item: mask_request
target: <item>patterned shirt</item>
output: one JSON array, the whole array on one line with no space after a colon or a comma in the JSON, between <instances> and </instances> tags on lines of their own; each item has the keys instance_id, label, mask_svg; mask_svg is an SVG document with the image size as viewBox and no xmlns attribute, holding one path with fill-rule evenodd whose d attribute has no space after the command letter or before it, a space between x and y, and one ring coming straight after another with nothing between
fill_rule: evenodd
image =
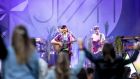
<instances>
[{"instance_id":1,"label":"patterned shirt","mask_svg":"<svg viewBox=\"0 0 140 79\"><path fill-rule=\"evenodd\" d=\"M68 34L64 35L61 33L57 35L54 39L55 41L62 42L63 43L63 47L61 48L68 49L68 51L71 51L72 49L71 43L74 39L73 40L74 36L70 33L66 33Z\"/></svg>"}]
</instances>

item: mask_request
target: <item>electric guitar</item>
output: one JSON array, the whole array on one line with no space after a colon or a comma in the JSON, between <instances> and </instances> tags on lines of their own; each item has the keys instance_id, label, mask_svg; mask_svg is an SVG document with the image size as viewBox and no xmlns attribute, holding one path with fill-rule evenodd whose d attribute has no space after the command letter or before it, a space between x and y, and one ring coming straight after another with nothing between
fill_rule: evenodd
<instances>
[{"instance_id":1,"label":"electric guitar","mask_svg":"<svg viewBox=\"0 0 140 79\"><path fill-rule=\"evenodd\" d=\"M101 50L103 46L103 42L102 44L100 40L97 41L92 41L92 46L93 44L92 50L94 54L98 53L100 50L101 52Z\"/></svg>"}]
</instances>

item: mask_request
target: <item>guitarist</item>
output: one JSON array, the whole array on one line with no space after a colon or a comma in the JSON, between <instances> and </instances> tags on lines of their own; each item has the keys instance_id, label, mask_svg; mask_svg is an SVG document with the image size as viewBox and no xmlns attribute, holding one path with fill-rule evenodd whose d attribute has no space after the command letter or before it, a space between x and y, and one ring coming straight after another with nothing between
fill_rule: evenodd
<instances>
[{"instance_id":1,"label":"guitarist","mask_svg":"<svg viewBox=\"0 0 140 79\"><path fill-rule=\"evenodd\" d=\"M75 37L69 32L67 26L66 25L62 25L61 30L61 31L58 35L57 34L55 38L54 36L54 38L51 42L54 46L55 51L58 53L61 51L64 51L68 53L69 55L69 60L72 54L71 49L72 51L72 42L76 41L75 40Z\"/></svg>"},{"instance_id":2,"label":"guitarist","mask_svg":"<svg viewBox=\"0 0 140 79\"><path fill-rule=\"evenodd\" d=\"M95 27L94 25L94 32L91 37L92 46L91 51L94 53L92 54L96 54L102 51L102 48L105 41L105 35L102 33L100 33L99 28L100 27L96 25Z\"/></svg>"}]
</instances>

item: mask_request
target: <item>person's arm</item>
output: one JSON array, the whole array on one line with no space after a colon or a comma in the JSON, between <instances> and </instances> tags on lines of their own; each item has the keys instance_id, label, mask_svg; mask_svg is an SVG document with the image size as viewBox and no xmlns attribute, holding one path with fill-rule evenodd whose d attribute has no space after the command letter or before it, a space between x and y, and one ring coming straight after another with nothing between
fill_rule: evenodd
<instances>
[{"instance_id":1,"label":"person's arm","mask_svg":"<svg viewBox=\"0 0 140 79\"><path fill-rule=\"evenodd\" d=\"M84 51L80 50L79 55L79 59L77 64L72 68L72 72L74 72L74 74L78 74L82 68L84 63L85 57L86 59Z\"/></svg>"},{"instance_id":2,"label":"person's arm","mask_svg":"<svg viewBox=\"0 0 140 79\"><path fill-rule=\"evenodd\" d=\"M131 59L124 60L123 65L126 65L135 61L137 58L139 54L139 51L137 50L135 50L134 54L129 58Z\"/></svg>"},{"instance_id":3,"label":"person's arm","mask_svg":"<svg viewBox=\"0 0 140 79\"><path fill-rule=\"evenodd\" d=\"M46 79L56 79L55 70L54 69L50 69L49 71L48 69L48 73L45 78Z\"/></svg>"},{"instance_id":4,"label":"person's arm","mask_svg":"<svg viewBox=\"0 0 140 79\"><path fill-rule=\"evenodd\" d=\"M35 48L34 51L33 51L31 56L28 58L30 58L26 64L26 65L30 71L30 72L34 77L35 79L39 79L39 71L40 69L39 64L40 66L39 59L38 52Z\"/></svg>"},{"instance_id":5,"label":"person's arm","mask_svg":"<svg viewBox=\"0 0 140 79\"><path fill-rule=\"evenodd\" d=\"M62 46L62 43L58 41L60 37L58 34L54 39L51 40L51 43L54 44Z\"/></svg>"},{"instance_id":6,"label":"person's arm","mask_svg":"<svg viewBox=\"0 0 140 79\"><path fill-rule=\"evenodd\" d=\"M5 45L1 36L0 37L0 59L4 60L7 56L7 52L8 53Z\"/></svg>"},{"instance_id":7,"label":"person's arm","mask_svg":"<svg viewBox=\"0 0 140 79\"><path fill-rule=\"evenodd\" d=\"M96 63L97 59L92 55L90 51L89 51L84 47L83 40L79 39L78 41L79 47L79 49L84 51L86 56L91 62Z\"/></svg>"},{"instance_id":8,"label":"person's arm","mask_svg":"<svg viewBox=\"0 0 140 79\"><path fill-rule=\"evenodd\" d=\"M80 39L78 39L79 51L80 52L79 55L79 59L78 64L75 65L71 70L72 73L77 75L79 73L83 66L85 58L86 58L85 55L84 51L83 50L83 41Z\"/></svg>"},{"instance_id":9,"label":"person's arm","mask_svg":"<svg viewBox=\"0 0 140 79\"><path fill-rule=\"evenodd\" d=\"M57 41L54 39L50 41L52 42L50 43L62 46L62 43Z\"/></svg>"},{"instance_id":10,"label":"person's arm","mask_svg":"<svg viewBox=\"0 0 140 79\"><path fill-rule=\"evenodd\" d=\"M96 63L97 59L92 55L90 51L89 52L86 48L82 49L84 50L86 56L91 62Z\"/></svg>"},{"instance_id":11,"label":"person's arm","mask_svg":"<svg viewBox=\"0 0 140 79\"><path fill-rule=\"evenodd\" d=\"M44 78L47 74L48 70L48 64L45 62L46 61L41 58L39 58L39 77L40 79Z\"/></svg>"}]
</instances>

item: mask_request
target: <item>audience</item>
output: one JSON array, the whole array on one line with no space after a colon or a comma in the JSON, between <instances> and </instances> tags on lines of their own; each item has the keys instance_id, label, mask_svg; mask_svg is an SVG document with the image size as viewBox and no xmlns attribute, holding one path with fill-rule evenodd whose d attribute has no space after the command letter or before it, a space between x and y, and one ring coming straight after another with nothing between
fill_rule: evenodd
<instances>
[{"instance_id":1,"label":"audience","mask_svg":"<svg viewBox=\"0 0 140 79\"><path fill-rule=\"evenodd\" d=\"M43 79L47 76L48 66L48 65L44 59L40 58L39 59L38 63L39 61L39 79ZM35 38L31 38L32 43L35 48L36 48L36 39ZM39 55L38 54L38 56L39 56Z\"/></svg>"},{"instance_id":2,"label":"audience","mask_svg":"<svg viewBox=\"0 0 140 79\"><path fill-rule=\"evenodd\" d=\"M56 67L48 71L48 75L47 75L46 79L77 79L76 75L77 77L77 75L80 71L82 69L85 58L85 54L82 49L81 47L82 47L80 43L79 44L79 59L78 64L71 68L69 67L70 63L69 59L68 58L68 54L67 56L66 51L63 52L62 50L58 56L57 62L56 63Z\"/></svg>"},{"instance_id":3,"label":"audience","mask_svg":"<svg viewBox=\"0 0 140 79\"><path fill-rule=\"evenodd\" d=\"M87 76L86 71L83 67L80 72L79 72L77 76L78 78L79 79L87 79Z\"/></svg>"},{"instance_id":4,"label":"audience","mask_svg":"<svg viewBox=\"0 0 140 79\"><path fill-rule=\"evenodd\" d=\"M6 58L7 54L7 50L3 40L1 36L0 35L0 59L4 60ZM0 34L1 35L1 32Z\"/></svg>"},{"instance_id":5,"label":"audience","mask_svg":"<svg viewBox=\"0 0 140 79\"><path fill-rule=\"evenodd\" d=\"M126 67L125 66L124 71L123 79L131 79L130 76L131 71L130 67Z\"/></svg>"},{"instance_id":6,"label":"audience","mask_svg":"<svg viewBox=\"0 0 140 79\"><path fill-rule=\"evenodd\" d=\"M85 48L82 40L78 40L79 50L79 60L77 64L71 68L70 67L70 63L68 54L67 53L66 55L67 51L61 51L59 55L58 56L57 61L55 66L49 69L48 66L48 64L42 59L38 57L37 52L35 46L35 39L30 40L32 39L28 36L28 33L25 27L26 26L20 25L14 29L12 39L12 45L6 48L3 41L1 35L0 38L0 58L2 61L2 78L5 79L140 79L140 75L139 77L138 73L133 73L130 78L131 68L124 66L135 61L136 60L139 53L140 47L140 43L137 43L134 47L135 52L134 53L130 58L131 59L125 59L121 57L117 57L113 45L109 43L105 43L102 52L103 56L98 57L98 58L94 56ZM93 63L95 64L95 68L87 68L86 71L83 67L84 61L86 57Z\"/></svg>"},{"instance_id":7,"label":"audience","mask_svg":"<svg viewBox=\"0 0 140 79\"><path fill-rule=\"evenodd\" d=\"M139 75L137 74L139 73L134 72L136 73L132 73L131 75L131 79L140 79Z\"/></svg>"},{"instance_id":8,"label":"audience","mask_svg":"<svg viewBox=\"0 0 140 79\"><path fill-rule=\"evenodd\" d=\"M92 68L87 68L87 79L93 79L94 69Z\"/></svg>"},{"instance_id":9,"label":"audience","mask_svg":"<svg viewBox=\"0 0 140 79\"><path fill-rule=\"evenodd\" d=\"M47 77L48 69L48 65L45 60L44 62L44 59L40 58L39 58L39 79L45 79L46 75Z\"/></svg>"},{"instance_id":10,"label":"audience","mask_svg":"<svg viewBox=\"0 0 140 79\"><path fill-rule=\"evenodd\" d=\"M23 25L20 25L16 27L13 32L12 41L12 45L8 47L8 53L6 58L3 62L2 64L3 66L3 79L38 79L39 69L38 71L39 66L38 61L37 52L34 47L28 35L28 33L26 29Z\"/></svg>"},{"instance_id":11,"label":"audience","mask_svg":"<svg viewBox=\"0 0 140 79\"><path fill-rule=\"evenodd\" d=\"M140 48L140 44L139 44L135 46L134 45L135 51L132 57L129 58L131 59L126 59L126 60L120 57L118 58L116 57L116 53L112 44L106 43L104 46L102 52L103 54L104 55L98 58L93 57L91 53L92 52L90 52L83 46L84 51L86 52L86 56L89 60L95 64L95 72L94 79L123 79L124 67L126 65L135 61L136 60L139 53L138 49ZM82 42L81 43L82 45Z\"/></svg>"},{"instance_id":12,"label":"audience","mask_svg":"<svg viewBox=\"0 0 140 79\"><path fill-rule=\"evenodd\" d=\"M1 36L0 35L0 59L2 60L6 59L7 55L7 50L3 40ZM2 78L2 71L1 73L2 68L1 61L0 62L0 68L1 66L0 71L0 79ZM1 32L0 34L1 35Z\"/></svg>"}]
</instances>

